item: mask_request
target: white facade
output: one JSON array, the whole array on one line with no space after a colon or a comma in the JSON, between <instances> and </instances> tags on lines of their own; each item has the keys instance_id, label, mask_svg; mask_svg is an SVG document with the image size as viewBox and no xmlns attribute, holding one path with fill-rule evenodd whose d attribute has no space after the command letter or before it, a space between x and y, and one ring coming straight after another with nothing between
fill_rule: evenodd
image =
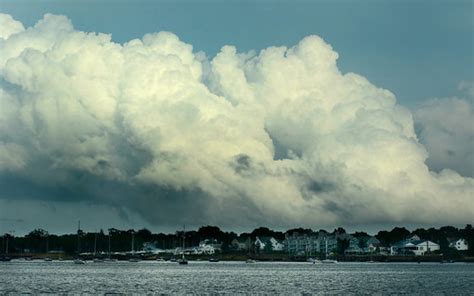
<instances>
[{"instance_id":1,"label":"white facade","mask_svg":"<svg viewBox=\"0 0 474 296\"><path fill-rule=\"evenodd\" d=\"M413 251L415 255L423 255L428 252L432 252L440 249L440 246L437 244L431 241L426 240L415 245L417 247Z\"/></svg>"},{"instance_id":2,"label":"white facade","mask_svg":"<svg viewBox=\"0 0 474 296\"><path fill-rule=\"evenodd\" d=\"M272 248L272 251L283 251L284 249L284 244L281 243L275 239L276 238L271 237L268 239L261 239L258 237L256 237L256 239L255 244L258 246L260 250L264 250L266 246L267 243L270 243Z\"/></svg>"},{"instance_id":3,"label":"white facade","mask_svg":"<svg viewBox=\"0 0 474 296\"><path fill-rule=\"evenodd\" d=\"M413 254L418 256L425 255L425 253L436 251L440 249L439 245L433 242L428 240L422 241L414 241L406 240L393 245L390 248L390 255L408 255Z\"/></svg>"},{"instance_id":4,"label":"white facade","mask_svg":"<svg viewBox=\"0 0 474 296\"><path fill-rule=\"evenodd\" d=\"M466 240L462 238L457 240L452 243L451 243L450 247L454 248L459 251L463 251L468 250L468 245L466 241Z\"/></svg>"},{"instance_id":5,"label":"white facade","mask_svg":"<svg viewBox=\"0 0 474 296\"><path fill-rule=\"evenodd\" d=\"M275 251L283 251L284 249L284 244L280 242L273 238L271 238L272 246L272 250Z\"/></svg>"}]
</instances>

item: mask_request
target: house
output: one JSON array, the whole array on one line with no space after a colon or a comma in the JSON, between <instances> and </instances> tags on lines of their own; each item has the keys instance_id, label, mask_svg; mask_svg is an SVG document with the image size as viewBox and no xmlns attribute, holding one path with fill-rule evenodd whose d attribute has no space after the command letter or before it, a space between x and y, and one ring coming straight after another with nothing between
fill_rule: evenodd
<instances>
[{"instance_id":1,"label":"house","mask_svg":"<svg viewBox=\"0 0 474 296\"><path fill-rule=\"evenodd\" d=\"M284 244L272 237L256 237L255 244L255 246L261 250L265 250L267 248L271 248L272 251L283 251L284 249Z\"/></svg>"},{"instance_id":2,"label":"house","mask_svg":"<svg viewBox=\"0 0 474 296\"><path fill-rule=\"evenodd\" d=\"M199 243L199 245L198 249L204 254L213 254L216 252L221 252L222 245L223 244L215 239L205 239Z\"/></svg>"},{"instance_id":3,"label":"house","mask_svg":"<svg viewBox=\"0 0 474 296\"><path fill-rule=\"evenodd\" d=\"M253 242L250 237L239 237L233 240L232 239L231 245L234 250L241 251L248 251L251 247L253 244Z\"/></svg>"},{"instance_id":4,"label":"house","mask_svg":"<svg viewBox=\"0 0 474 296\"><path fill-rule=\"evenodd\" d=\"M361 254L365 253L364 247L365 243L363 238L359 238L353 237L346 238L349 240L349 245L347 249L345 251L346 254Z\"/></svg>"},{"instance_id":5,"label":"house","mask_svg":"<svg viewBox=\"0 0 474 296\"><path fill-rule=\"evenodd\" d=\"M454 248L459 251L464 251L468 250L468 245L466 240L462 238L456 240L451 242L449 246L449 247Z\"/></svg>"},{"instance_id":6,"label":"house","mask_svg":"<svg viewBox=\"0 0 474 296\"><path fill-rule=\"evenodd\" d=\"M337 239L335 235L320 232L317 234L299 234L296 232L294 232L290 235L287 234L284 243L286 251L290 254L299 256L308 255L312 255L318 253L326 253L326 248L328 253L330 253L337 248Z\"/></svg>"},{"instance_id":7,"label":"house","mask_svg":"<svg viewBox=\"0 0 474 296\"><path fill-rule=\"evenodd\" d=\"M314 253L319 252L320 246L320 241L317 235L300 234L294 231L291 235L286 234L286 237L284 241L284 247L289 254L293 255L302 256L300 255L310 254L310 255Z\"/></svg>"},{"instance_id":8,"label":"house","mask_svg":"<svg viewBox=\"0 0 474 296\"><path fill-rule=\"evenodd\" d=\"M381 244L381 242L375 237L373 236L369 238L366 243L367 252L370 253L380 252Z\"/></svg>"},{"instance_id":9,"label":"house","mask_svg":"<svg viewBox=\"0 0 474 296\"><path fill-rule=\"evenodd\" d=\"M440 249L439 245L431 241L427 240L412 240L411 238L406 240L399 242L391 246L390 253L392 255L418 255L416 256L424 255L427 253L435 251Z\"/></svg>"}]
</instances>

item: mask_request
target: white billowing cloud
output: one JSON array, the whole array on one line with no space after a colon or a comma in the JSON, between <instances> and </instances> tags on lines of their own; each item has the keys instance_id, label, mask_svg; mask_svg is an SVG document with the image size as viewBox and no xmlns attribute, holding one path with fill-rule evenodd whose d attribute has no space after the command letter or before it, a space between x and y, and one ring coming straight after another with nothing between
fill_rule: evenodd
<instances>
[{"instance_id":1,"label":"white billowing cloud","mask_svg":"<svg viewBox=\"0 0 474 296\"><path fill-rule=\"evenodd\" d=\"M466 90L467 98L442 98L429 100L417 109L415 113L416 123L419 128L419 135L420 141L430 153L426 163L432 168L438 171L447 168L454 170L465 176L474 177L474 97L472 83L463 82L460 86L461 90Z\"/></svg>"},{"instance_id":2,"label":"white billowing cloud","mask_svg":"<svg viewBox=\"0 0 474 296\"><path fill-rule=\"evenodd\" d=\"M66 17L47 15L34 26L11 36L0 43L0 99L0 114L0 140L5 153L20 152L12 163L0 160L0 173L23 184L30 182L38 188L45 184L49 186L41 198L50 198L52 187L75 188L74 198L90 199L94 202L125 206L140 213L148 221L174 223L193 218L195 224L208 223L251 225L258 223L274 226L329 224L362 224L384 222L437 223L464 223L474 216L474 179L463 177L450 169L432 173L425 164L428 154L416 137L411 112L397 104L394 94L373 85L362 76L352 73L342 74L337 67L337 53L318 36L309 36L293 47L270 47L258 53L239 53L233 46L226 46L210 61L172 33L162 32L120 44L112 42L109 35L76 31ZM64 201L72 196L55 192Z\"/></svg>"},{"instance_id":3,"label":"white billowing cloud","mask_svg":"<svg viewBox=\"0 0 474 296\"><path fill-rule=\"evenodd\" d=\"M9 15L7 14L0 13L0 38L2 39L6 39L10 36L17 33L24 31L24 27L22 23L15 20Z\"/></svg>"}]
</instances>

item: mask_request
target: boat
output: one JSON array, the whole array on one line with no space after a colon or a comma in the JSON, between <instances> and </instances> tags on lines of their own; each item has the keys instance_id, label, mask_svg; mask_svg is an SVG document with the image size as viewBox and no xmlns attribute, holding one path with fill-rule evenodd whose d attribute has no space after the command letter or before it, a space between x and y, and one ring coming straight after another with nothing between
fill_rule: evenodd
<instances>
[{"instance_id":1,"label":"boat","mask_svg":"<svg viewBox=\"0 0 474 296\"><path fill-rule=\"evenodd\" d=\"M103 260L106 262L116 262L117 260L118 259L113 259L111 256L111 234L109 230L108 239L108 257Z\"/></svg>"},{"instance_id":2,"label":"boat","mask_svg":"<svg viewBox=\"0 0 474 296\"><path fill-rule=\"evenodd\" d=\"M188 263L188 262L185 257L184 252L185 254L185 226L183 226L182 244L182 256L181 258L177 260L178 264L183 265L187 265Z\"/></svg>"},{"instance_id":3,"label":"boat","mask_svg":"<svg viewBox=\"0 0 474 296\"><path fill-rule=\"evenodd\" d=\"M78 258L73 261L75 265L76 264L86 264L86 261L79 258Z\"/></svg>"},{"instance_id":4,"label":"boat","mask_svg":"<svg viewBox=\"0 0 474 296\"><path fill-rule=\"evenodd\" d=\"M5 234L3 237L3 238L6 242L5 243L5 253L2 255L0 255L0 262L7 262L11 261L11 259L8 255L8 251L9 235Z\"/></svg>"},{"instance_id":5,"label":"boat","mask_svg":"<svg viewBox=\"0 0 474 296\"><path fill-rule=\"evenodd\" d=\"M43 259L43 261L48 262L54 261L50 258L48 257L47 257Z\"/></svg>"},{"instance_id":6,"label":"boat","mask_svg":"<svg viewBox=\"0 0 474 296\"><path fill-rule=\"evenodd\" d=\"M86 261L80 258L80 236L81 232L80 225L80 219L78 222L77 239L77 258L72 262L75 264L86 264Z\"/></svg>"},{"instance_id":7,"label":"boat","mask_svg":"<svg viewBox=\"0 0 474 296\"><path fill-rule=\"evenodd\" d=\"M250 246L251 238L249 235L248 240L248 259L244 262L249 263L255 263L256 261L250 258Z\"/></svg>"},{"instance_id":8,"label":"boat","mask_svg":"<svg viewBox=\"0 0 474 296\"><path fill-rule=\"evenodd\" d=\"M93 262L96 263L101 263L105 262L103 258L99 257L97 254L97 233L95 233L94 236L94 245Z\"/></svg>"},{"instance_id":9,"label":"boat","mask_svg":"<svg viewBox=\"0 0 474 296\"><path fill-rule=\"evenodd\" d=\"M135 256L134 243L134 232L132 229L132 234L131 247L131 251L132 257L127 260L130 262L140 262L140 259Z\"/></svg>"},{"instance_id":10,"label":"boat","mask_svg":"<svg viewBox=\"0 0 474 296\"><path fill-rule=\"evenodd\" d=\"M214 258L209 258L209 260L207 261L212 262L219 262L219 259L212 257Z\"/></svg>"}]
</instances>

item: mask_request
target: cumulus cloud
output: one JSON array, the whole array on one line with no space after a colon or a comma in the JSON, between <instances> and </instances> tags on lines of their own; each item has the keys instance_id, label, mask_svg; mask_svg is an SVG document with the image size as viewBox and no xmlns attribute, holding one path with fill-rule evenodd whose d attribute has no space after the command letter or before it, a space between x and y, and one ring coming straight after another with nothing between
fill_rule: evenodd
<instances>
[{"instance_id":1,"label":"cumulus cloud","mask_svg":"<svg viewBox=\"0 0 474 296\"><path fill-rule=\"evenodd\" d=\"M67 17L47 15L34 26L25 30L8 16L2 16L0 47L0 150L0 177L3 181L0 196L5 199L80 201L124 207L139 214L150 223L215 223L223 226L264 224L271 226L388 223L464 223L474 217L474 181L451 170L430 171L425 163L428 153L415 134L412 114L397 103L393 94L372 84L359 74L339 72L336 61L339 55L318 36L306 37L293 47L270 47L259 52L239 53L234 46L226 46L211 60L169 32L152 33L123 44L112 43L110 35L76 31Z\"/></svg>"},{"instance_id":2,"label":"cumulus cloud","mask_svg":"<svg viewBox=\"0 0 474 296\"><path fill-rule=\"evenodd\" d=\"M459 89L466 91L466 98L436 98L427 101L415 111L415 116L420 142L425 146L429 153L427 164L434 170L439 171L444 168L448 168L456 171L465 176L474 177L474 96L472 83L462 82Z\"/></svg>"}]
</instances>

